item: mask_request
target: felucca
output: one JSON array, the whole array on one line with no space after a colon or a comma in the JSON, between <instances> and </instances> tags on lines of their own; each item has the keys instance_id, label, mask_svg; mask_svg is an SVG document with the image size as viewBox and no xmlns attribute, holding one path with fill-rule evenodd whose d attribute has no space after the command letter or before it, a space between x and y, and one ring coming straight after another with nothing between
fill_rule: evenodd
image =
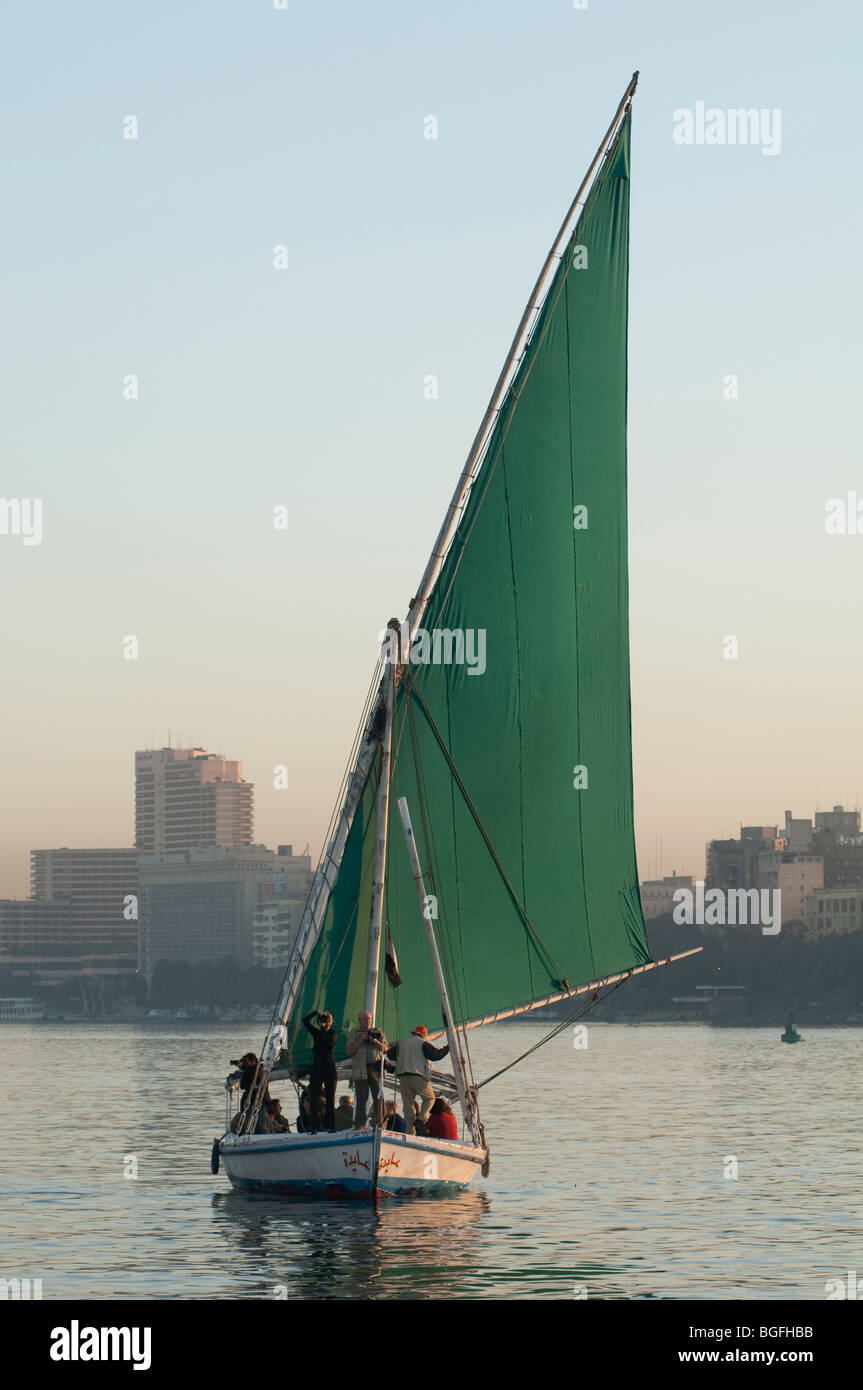
<instances>
[{"instance_id":1,"label":"felucca","mask_svg":"<svg viewBox=\"0 0 863 1390\"><path fill-rule=\"evenodd\" d=\"M310 1069L312 1049L301 1019L315 1009L331 1013L339 1036L336 1056L347 1076L345 1043L365 1010L391 1042L442 1016L453 1074L433 1074L436 1091L461 1107L458 1142L369 1126L335 1133L231 1133L234 1092L229 1089L225 1133L213 1150L236 1188L277 1193L368 1197L446 1192L465 1187L490 1162L468 1043L471 1030L562 1000L588 1007L601 988L653 967L641 909L634 849L628 633L626 469L627 341L631 108L634 74L540 272L406 619L390 622L338 804L262 1054L263 1075L242 1125L253 1130L267 1080L302 1078ZM385 937L402 983L382 983Z\"/></svg>"}]
</instances>

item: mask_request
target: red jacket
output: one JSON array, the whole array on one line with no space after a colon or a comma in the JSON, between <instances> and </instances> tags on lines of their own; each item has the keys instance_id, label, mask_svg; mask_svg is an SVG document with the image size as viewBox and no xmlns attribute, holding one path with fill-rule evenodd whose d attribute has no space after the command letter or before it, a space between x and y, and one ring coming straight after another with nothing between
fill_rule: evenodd
<instances>
[{"instance_id":1,"label":"red jacket","mask_svg":"<svg viewBox=\"0 0 863 1390\"><path fill-rule=\"evenodd\" d=\"M457 1141L459 1136L457 1122L454 1115L442 1113L438 1114L429 1114L427 1121L427 1131L429 1136L444 1139Z\"/></svg>"}]
</instances>

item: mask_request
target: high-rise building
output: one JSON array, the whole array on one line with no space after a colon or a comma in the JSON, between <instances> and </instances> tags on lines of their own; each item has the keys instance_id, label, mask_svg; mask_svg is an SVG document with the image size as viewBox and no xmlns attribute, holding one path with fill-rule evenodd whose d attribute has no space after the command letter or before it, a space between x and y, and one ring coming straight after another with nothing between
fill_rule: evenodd
<instances>
[{"instance_id":1,"label":"high-rise building","mask_svg":"<svg viewBox=\"0 0 863 1390\"><path fill-rule=\"evenodd\" d=\"M135 752L135 797L136 847L140 854L176 854L216 848L235 850L251 845L253 840L253 785L242 780L242 764L198 748L186 749L163 748Z\"/></svg>"}]
</instances>

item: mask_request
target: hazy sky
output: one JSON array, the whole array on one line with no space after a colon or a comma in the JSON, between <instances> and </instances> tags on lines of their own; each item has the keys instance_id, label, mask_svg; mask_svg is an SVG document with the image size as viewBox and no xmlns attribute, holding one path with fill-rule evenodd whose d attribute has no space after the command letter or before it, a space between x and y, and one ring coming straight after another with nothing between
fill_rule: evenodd
<instances>
[{"instance_id":1,"label":"hazy sky","mask_svg":"<svg viewBox=\"0 0 863 1390\"><path fill-rule=\"evenodd\" d=\"M7 8L1 49L3 497L43 499L42 543L0 534L3 682L0 894L26 894L31 846L131 844L133 750L188 738L243 762L256 787L258 839L319 848L386 619L405 613L534 276L633 69L642 70L633 117L630 366L631 615L637 843L642 877L654 872L654 836L664 837L663 869L702 872L707 838L858 798L862 535L827 535L824 503L863 489L858 433L861 216L858 93L861 17L851 0L792 7L784 0L730 0L719 8L684 0L482 0L419 4L326 0L147 3L88 2ZM673 112L699 103L781 111L778 154L756 146L675 144ZM289 790L272 789L272 767L288 765ZM288 532L272 528L275 505L289 507ZM439 399L424 400L425 375L439 377ZM723 659L725 636L739 638L738 660ZM125 636L138 637L138 660L123 659ZM288 247L288 269L273 268L274 246ZM738 377L739 399L724 399L726 376ZM138 399L124 400L124 379L138 377ZM427 115L438 119L438 140L423 138ZM124 139L126 117L138 119L138 139Z\"/></svg>"}]
</instances>

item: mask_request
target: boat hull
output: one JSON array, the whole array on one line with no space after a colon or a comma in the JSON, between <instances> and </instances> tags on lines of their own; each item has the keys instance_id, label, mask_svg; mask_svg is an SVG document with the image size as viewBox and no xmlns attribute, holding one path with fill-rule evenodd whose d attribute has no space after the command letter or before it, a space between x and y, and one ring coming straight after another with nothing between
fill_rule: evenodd
<instances>
[{"instance_id":1,"label":"boat hull","mask_svg":"<svg viewBox=\"0 0 863 1390\"><path fill-rule=\"evenodd\" d=\"M240 1190L291 1196L372 1199L379 1196L415 1196L448 1195L464 1189L481 1169L486 1153L474 1146L421 1136L366 1129L336 1133L239 1136L225 1136L219 1144L219 1160L233 1186Z\"/></svg>"}]
</instances>

